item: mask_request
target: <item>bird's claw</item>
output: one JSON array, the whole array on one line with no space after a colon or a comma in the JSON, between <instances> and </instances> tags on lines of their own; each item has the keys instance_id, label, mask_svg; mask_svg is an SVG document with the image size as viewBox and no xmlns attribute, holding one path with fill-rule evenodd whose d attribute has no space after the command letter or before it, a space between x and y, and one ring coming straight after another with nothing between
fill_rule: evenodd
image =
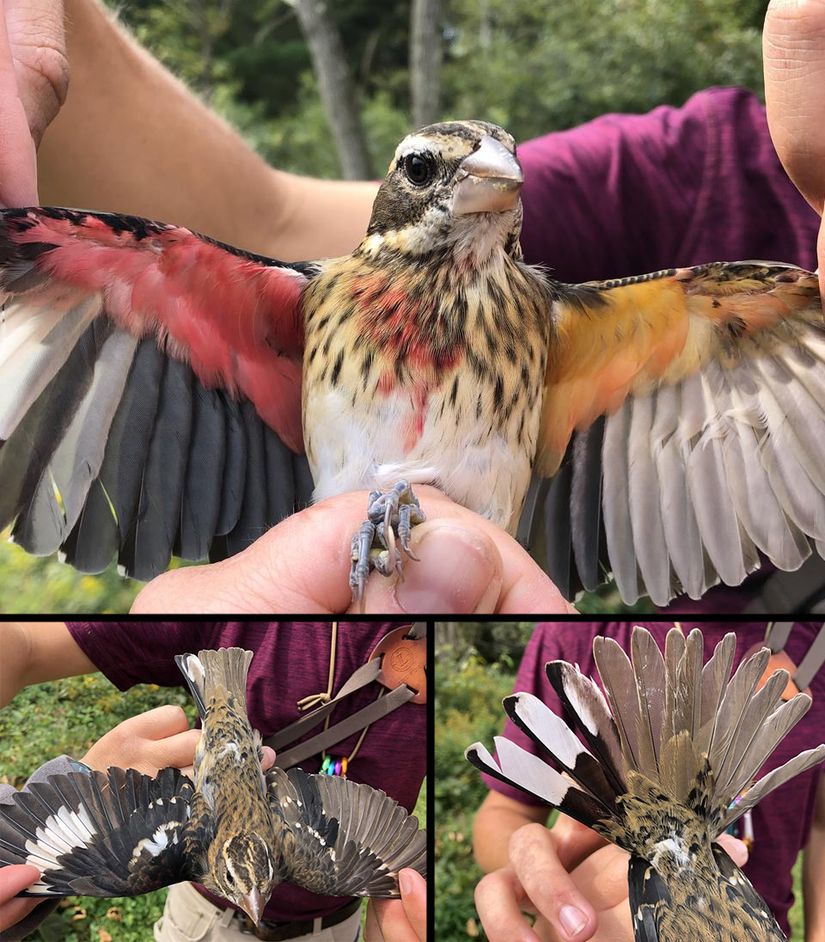
<instances>
[{"instance_id":1,"label":"bird's claw","mask_svg":"<svg viewBox=\"0 0 825 942\"><path fill-rule=\"evenodd\" d=\"M367 519L352 538L350 582L354 601L358 602L362 598L369 573L374 569L387 577L397 572L399 578L403 578L403 556L418 561L410 545L412 528L427 519L408 481L399 481L389 490L385 492L374 490L369 495Z\"/></svg>"}]
</instances>

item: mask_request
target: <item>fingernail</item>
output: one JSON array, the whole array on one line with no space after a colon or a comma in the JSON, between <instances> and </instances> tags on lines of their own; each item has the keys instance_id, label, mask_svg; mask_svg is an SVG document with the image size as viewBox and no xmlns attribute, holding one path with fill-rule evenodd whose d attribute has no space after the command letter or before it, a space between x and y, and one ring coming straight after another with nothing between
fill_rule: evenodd
<instances>
[{"instance_id":1,"label":"fingernail","mask_svg":"<svg viewBox=\"0 0 825 942\"><path fill-rule=\"evenodd\" d=\"M490 613L494 611L501 584L501 576L496 552L490 540L478 531L450 524L431 525L418 540L414 548L419 560L406 560L403 579L396 586L396 598L403 611L411 613Z\"/></svg>"},{"instance_id":2,"label":"fingernail","mask_svg":"<svg viewBox=\"0 0 825 942\"><path fill-rule=\"evenodd\" d=\"M399 884L402 895L405 896L414 892L414 882L410 875L405 869L399 872Z\"/></svg>"},{"instance_id":3,"label":"fingernail","mask_svg":"<svg viewBox=\"0 0 825 942\"><path fill-rule=\"evenodd\" d=\"M563 906L559 912L559 920L564 931L568 936L572 937L578 934L585 926L587 922L587 917L581 910L574 906L568 904Z\"/></svg>"}]
</instances>

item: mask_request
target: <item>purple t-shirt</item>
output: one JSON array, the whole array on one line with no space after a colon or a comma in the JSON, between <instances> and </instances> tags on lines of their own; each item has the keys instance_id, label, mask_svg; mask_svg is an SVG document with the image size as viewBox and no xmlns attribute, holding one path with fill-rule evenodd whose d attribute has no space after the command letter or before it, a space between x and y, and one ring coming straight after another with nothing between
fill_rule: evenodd
<instances>
[{"instance_id":1,"label":"purple t-shirt","mask_svg":"<svg viewBox=\"0 0 825 942\"><path fill-rule=\"evenodd\" d=\"M815 250L819 219L788 178L777 157L769 135L764 108L752 93L740 88L713 88L696 93L680 109L665 105L643 115L609 114L570 130L553 133L520 145L518 151L525 175L522 244L526 261L547 265L558 280L573 282L605 279L718 260L766 259L791 262L812 270L816 265ZM745 588L720 587L710 590L699 603L683 597L672 603L667 612L742 612L759 584L774 571L769 566L750 577Z\"/></svg>"},{"instance_id":2,"label":"purple t-shirt","mask_svg":"<svg viewBox=\"0 0 825 942\"><path fill-rule=\"evenodd\" d=\"M794 778L760 802L753 811L754 846L744 871L776 915L785 932L790 932L787 915L793 903L792 870L800 850L807 844L818 787L825 787L822 765ZM578 664L585 675L599 679L592 653L593 638L600 633L613 638L628 651L633 625L640 624L649 629L661 647L670 623L590 622L559 622L538 625L526 648L513 690L534 693L560 715L565 715L560 702L547 679L544 666L549 660L562 659ZM792 757L825 741L825 670L821 670L811 684L813 702L810 710L767 761L760 775L779 766ZM747 651L764 640L765 622L681 623L685 634L696 626L704 632L704 660L709 658L715 646L728 631L735 631L739 638L734 665L738 664ZM820 626L813 623L796 623L785 649L797 665L809 648ZM484 776L487 786L525 804L542 806L539 800L488 776ZM503 735L535 754L536 748L532 741L507 719Z\"/></svg>"},{"instance_id":3,"label":"purple t-shirt","mask_svg":"<svg viewBox=\"0 0 825 942\"><path fill-rule=\"evenodd\" d=\"M162 686L186 686L173 659L175 655L210 648L240 646L255 652L248 675L247 700L251 723L265 738L300 718L297 700L327 690L331 641L331 624L322 622L80 622L67 624L71 635L90 660L122 691L138 683L152 683ZM346 775L350 780L379 787L409 810L413 810L426 770L426 708L408 702L371 725ZM339 623L333 689L336 693L353 672L365 663L379 640L402 623ZM286 883L276 888L265 911L266 919L285 921L310 919L331 913L347 900L319 896ZM331 726L374 701L381 688L375 681L345 699L331 714ZM355 734L329 750L330 755L349 756L360 734ZM319 771L320 756L300 763L307 772ZM301 738L306 740L321 730L320 725Z\"/></svg>"}]
</instances>

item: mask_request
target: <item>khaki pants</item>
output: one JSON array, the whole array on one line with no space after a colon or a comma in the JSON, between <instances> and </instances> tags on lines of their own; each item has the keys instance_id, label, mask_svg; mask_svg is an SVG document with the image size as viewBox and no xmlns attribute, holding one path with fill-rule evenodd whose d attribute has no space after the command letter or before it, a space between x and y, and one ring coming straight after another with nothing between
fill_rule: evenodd
<instances>
[{"instance_id":1,"label":"khaki pants","mask_svg":"<svg viewBox=\"0 0 825 942\"><path fill-rule=\"evenodd\" d=\"M155 942L254 942L254 936L241 932L237 922L233 920L234 911L221 909L213 905L189 883L181 883L170 888L163 914L154 927ZM360 929L360 910L335 926L320 930L320 918L316 922L319 931L296 937L294 941L309 940L316 942L356 942Z\"/></svg>"}]
</instances>

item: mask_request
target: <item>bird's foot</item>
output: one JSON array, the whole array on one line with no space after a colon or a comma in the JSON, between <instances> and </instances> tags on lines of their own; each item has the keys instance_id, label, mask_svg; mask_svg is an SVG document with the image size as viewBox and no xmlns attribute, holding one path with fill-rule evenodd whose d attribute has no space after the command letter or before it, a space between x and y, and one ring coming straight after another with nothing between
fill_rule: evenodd
<instances>
[{"instance_id":1,"label":"bird's foot","mask_svg":"<svg viewBox=\"0 0 825 942\"><path fill-rule=\"evenodd\" d=\"M358 602L362 598L367 578L373 569L386 576L396 573L403 577L403 556L418 560L410 546L411 528L427 519L409 483L405 481L398 481L390 490L383 492L377 490L370 492L367 518L352 539L350 582L354 601Z\"/></svg>"}]
</instances>

